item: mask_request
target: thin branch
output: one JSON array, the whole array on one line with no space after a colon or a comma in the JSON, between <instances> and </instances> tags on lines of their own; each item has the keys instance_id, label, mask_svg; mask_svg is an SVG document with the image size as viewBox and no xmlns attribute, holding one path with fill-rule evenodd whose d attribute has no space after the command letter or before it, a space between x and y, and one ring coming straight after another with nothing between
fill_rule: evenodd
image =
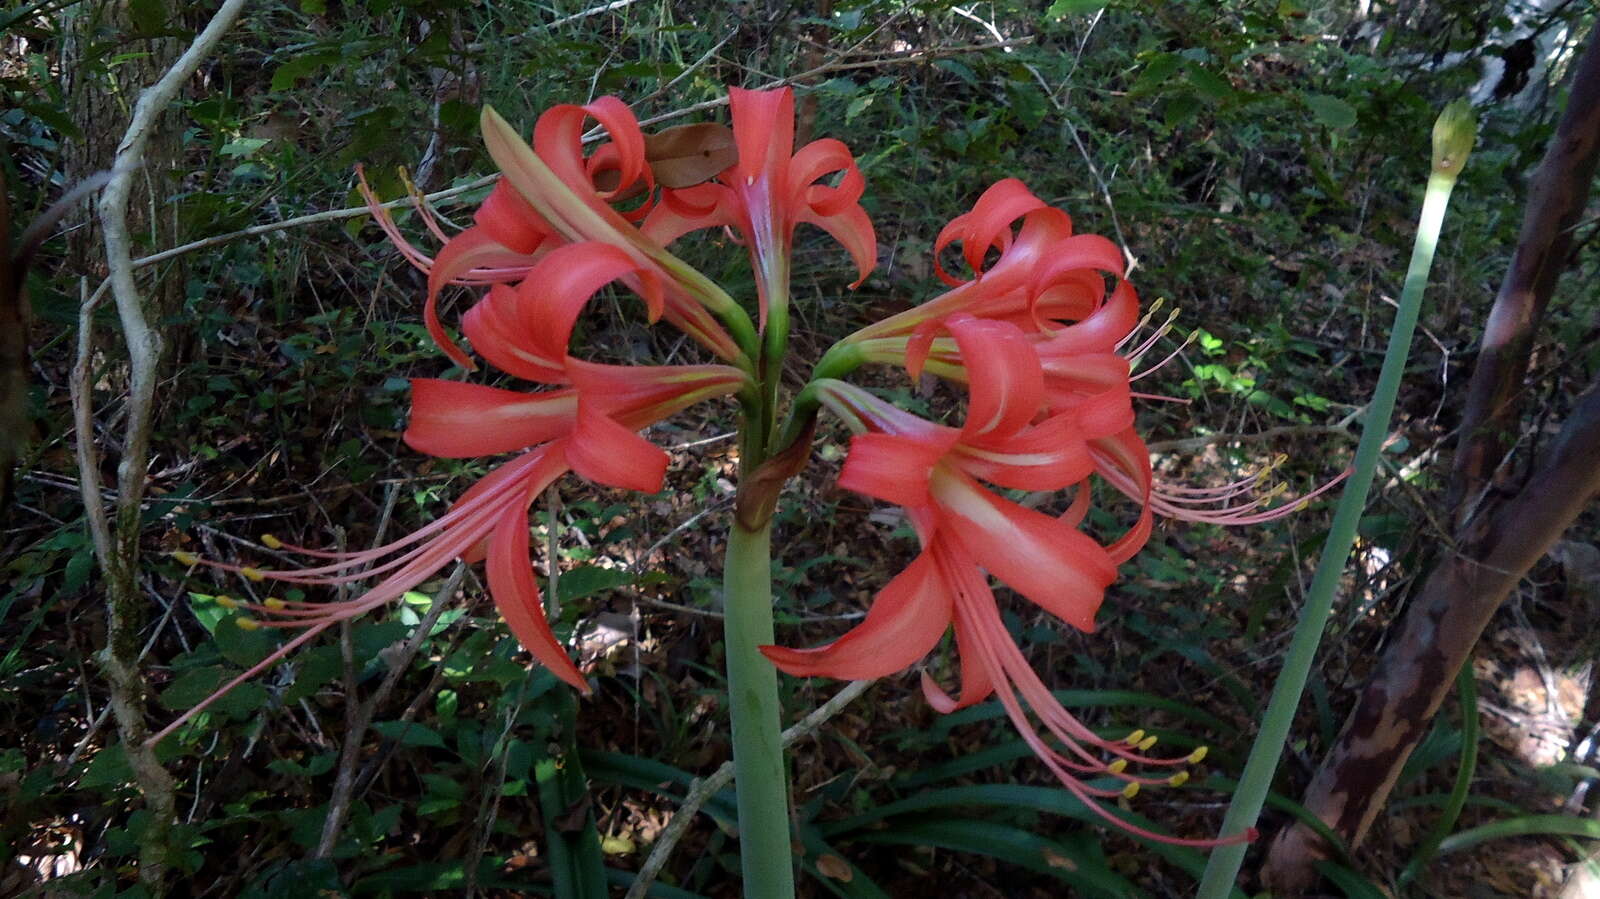
<instances>
[{"instance_id":1,"label":"thin branch","mask_svg":"<svg viewBox=\"0 0 1600 899\"><path fill-rule=\"evenodd\" d=\"M334 788L330 797L328 814L314 858L326 858L333 852L350 810L350 803L358 781L357 772L364 737L377 711L388 699L403 674L408 668L456 592L460 589L467 570L466 565L458 564L443 586L435 595L429 609L410 638L397 655L388 659L389 670L377 690L363 702L359 703L349 717ZM346 702L354 700L352 692Z\"/></svg>"},{"instance_id":2,"label":"thin branch","mask_svg":"<svg viewBox=\"0 0 1600 899\"><path fill-rule=\"evenodd\" d=\"M117 306L130 361L130 383L119 467L115 531L106 520L100 496L99 456L94 447L92 387L87 374L92 335L92 300L84 299L74 378L80 481L97 556L107 582L107 647L101 658L110 689L109 701L127 757L145 802L150 821L141 838L139 878L147 889L160 894L168 857L168 836L176 814L173 780L146 742L145 683L139 668L138 633L143 621L143 600L138 583L141 519L149 445L154 416L154 392L162 342L146 318L143 299L134 278L127 215L135 173L139 170L156 122L241 13L246 0L227 0L168 72L141 93L116 154L111 176L98 203L112 294Z\"/></svg>"},{"instance_id":3,"label":"thin branch","mask_svg":"<svg viewBox=\"0 0 1600 899\"><path fill-rule=\"evenodd\" d=\"M734 780L734 764L729 760L706 778L696 781L672 818L661 832L644 864L634 878L625 899L643 899L693 818L706 801ZM783 732L781 742L784 749L816 732L821 726L867 690L876 681L853 681L800 721Z\"/></svg>"},{"instance_id":4,"label":"thin branch","mask_svg":"<svg viewBox=\"0 0 1600 899\"><path fill-rule=\"evenodd\" d=\"M1147 443L1147 450L1152 453L1178 453L1199 451L1213 445L1238 443L1272 441L1280 438L1314 436L1333 436L1353 439L1354 436L1346 426L1336 425L1302 425L1277 427L1251 433L1235 433L1215 434Z\"/></svg>"}]
</instances>

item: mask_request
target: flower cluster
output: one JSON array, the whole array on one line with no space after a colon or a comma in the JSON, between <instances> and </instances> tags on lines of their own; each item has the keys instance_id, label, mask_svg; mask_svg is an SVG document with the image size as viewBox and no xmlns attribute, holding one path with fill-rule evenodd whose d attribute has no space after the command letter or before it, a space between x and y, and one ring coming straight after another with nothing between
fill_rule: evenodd
<instances>
[{"instance_id":1,"label":"flower cluster","mask_svg":"<svg viewBox=\"0 0 1600 899\"><path fill-rule=\"evenodd\" d=\"M1136 794L1141 786L1183 783L1186 771L1153 778L1138 771L1198 762L1205 750L1174 759L1147 755L1156 738L1139 731L1115 741L1101 737L1062 708L1008 634L989 583L991 575L1057 618L1084 632L1093 632L1097 610L1120 565L1140 550L1151 534L1152 512L1188 520L1238 525L1278 517L1295 505L1264 508L1265 497L1251 497L1259 475L1215 489L1165 488L1153 479L1148 451L1134 429L1131 359L1143 355L1155 337L1133 344L1141 321L1137 294L1126 279L1121 251L1102 236L1073 234L1070 219L1013 179L995 184L939 234L934 258L956 243L972 273L964 279L937 268L950 290L934 300L870 325L839 342L818 367L827 376L867 362L901 365L914 377L925 371L967 387L966 421L959 429L926 421L836 377L820 377L808 387L817 402L837 414L854 432L840 486L902 507L923 545L921 554L877 595L865 621L837 640L816 649L765 648L766 656L787 673L869 680L900 671L922 660L953 626L960 664L961 689L956 699L925 672L922 681L928 702L945 713L996 696L1024 739L1062 784L1114 825L1150 838L1192 845L1218 845L1214 840L1176 840L1140 829L1106 810L1099 800ZM1138 502L1140 516L1122 536L1103 546L1079 529L1091 503L1092 474ZM1075 492L1066 513L1052 517L989 488Z\"/></svg>"},{"instance_id":2,"label":"flower cluster","mask_svg":"<svg viewBox=\"0 0 1600 899\"><path fill-rule=\"evenodd\" d=\"M1065 786L1116 826L1159 839L1204 846L1140 831L1100 804L1146 785L1181 783L1188 775L1141 773L1199 761L1203 750L1178 759L1149 756L1154 737L1102 738L1062 708L1006 632L990 584L992 576L1069 625L1090 633L1107 588L1151 534L1152 513L1236 525L1282 514L1252 498L1254 478L1213 490L1159 487L1134 422L1131 364L1156 338L1135 343L1141 313L1118 247L1101 236L1074 234L1070 219L1013 179L996 183L937 236L935 259L957 246L970 272L962 278L937 267L948 293L863 328L828 350L780 429L776 400L788 330L790 249L799 224L821 227L849 252L860 284L876 262L876 238L859 201L866 182L846 145L823 139L794 150L792 93L730 90L736 160L692 185L657 186L642 132L629 109L614 97L546 111L527 143L490 108L482 116L484 140L503 176L476 212L473 226L450 237L419 201L422 223L444 243L434 256L408 242L362 181L375 218L409 261L428 275L425 326L449 357L469 372L475 363L448 335L439 315L440 293L451 284L484 289L460 327L475 353L500 371L540 386L531 393L443 379L416 379L406 443L420 452L452 459L513 453L435 522L396 542L367 552L329 553L262 540L321 561L307 568L274 570L207 562L255 580L331 586L377 576L377 584L354 600L250 602L242 626L295 629L299 635L239 679L248 678L333 624L394 600L454 558L486 560L490 593L514 634L539 662L581 691L588 686L547 623L529 558L529 504L568 470L599 484L655 493L663 483L668 457L637 432L703 399L736 395L745 415L744 461L804 459L814 417L826 408L854 431L840 485L903 508L921 541L921 553L879 592L862 624L825 647L762 647L770 662L789 674L867 680L915 666L953 627L962 683L955 697L924 673L923 690L932 706L947 712L996 696L1029 745ZM615 282L641 300L651 321L664 320L697 342L715 362L655 367L604 365L572 356L573 324L597 291ZM924 420L843 379L869 362L937 376L966 388L966 420L959 428ZM747 249L756 278L756 316L668 249L676 239L701 228L722 228ZM1104 546L1081 530L1096 476L1138 503L1138 518L1124 534ZM1051 516L995 490L1075 491L1066 513ZM593 117L611 138L586 155L581 132Z\"/></svg>"}]
</instances>

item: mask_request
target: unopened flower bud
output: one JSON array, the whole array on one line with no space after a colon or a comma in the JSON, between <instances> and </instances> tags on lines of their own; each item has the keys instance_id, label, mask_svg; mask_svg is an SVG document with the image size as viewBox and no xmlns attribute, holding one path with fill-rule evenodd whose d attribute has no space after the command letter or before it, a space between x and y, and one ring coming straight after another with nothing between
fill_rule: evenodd
<instances>
[{"instance_id":1,"label":"unopened flower bud","mask_svg":"<svg viewBox=\"0 0 1600 899\"><path fill-rule=\"evenodd\" d=\"M1475 142L1476 118L1470 102L1462 97L1447 105L1436 120L1433 130L1432 172L1455 180L1467 161Z\"/></svg>"}]
</instances>

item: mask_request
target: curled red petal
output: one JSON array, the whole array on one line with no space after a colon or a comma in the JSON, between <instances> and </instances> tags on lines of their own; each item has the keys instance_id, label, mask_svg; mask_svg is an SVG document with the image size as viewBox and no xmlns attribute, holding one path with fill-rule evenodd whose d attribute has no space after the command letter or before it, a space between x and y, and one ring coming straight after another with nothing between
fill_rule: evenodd
<instances>
[{"instance_id":1,"label":"curled red petal","mask_svg":"<svg viewBox=\"0 0 1600 899\"><path fill-rule=\"evenodd\" d=\"M474 215L474 222L489 238L515 253L531 254L545 242L555 236L554 230L506 179L499 180Z\"/></svg>"},{"instance_id":2,"label":"curled red petal","mask_svg":"<svg viewBox=\"0 0 1600 899\"><path fill-rule=\"evenodd\" d=\"M877 250L875 233L870 219L859 205L851 203L831 214L820 214L816 206L807 205L799 215L799 220L816 226L824 230L848 251L857 270L857 279L850 285L852 289L859 286L876 266ZM813 192L827 188L812 188Z\"/></svg>"},{"instance_id":3,"label":"curled red petal","mask_svg":"<svg viewBox=\"0 0 1600 899\"><path fill-rule=\"evenodd\" d=\"M1057 330L1038 345L1041 356L1111 352L1132 330L1138 322L1138 297L1133 287L1126 280L1119 280L1106 303L1081 321Z\"/></svg>"},{"instance_id":4,"label":"curled red petal","mask_svg":"<svg viewBox=\"0 0 1600 899\"><path fill-rule=\"evenodd\" d=\"M628 275L637 275L652 323L664 312L664 297L659 279L652 271L640 267L625 250L599 242L585 242L560 247L542 258L518 288L519 317L527 337L545 358L564 358L577 317L601 286Z\"/></svg>"},{"instance_id":5,"label":"curled red petal","mask_svg":"<svg viewBox=\"0 0 1600 899\"><path fill-rule=\"evenodd\" d=\"M878 433L857 434L852 438L850 448L838 480L840 487L898 505L909 507L926 506L929 502L928 486L935 466L954 442L953 431L946 440L931 441Z\"/></svg>"},{"instance_id":6,"label":"curled red petal","mask_svg":"<svg viewBox=\"0 0 1600 899\"><path fill-rule=\"evenodd\" d=\"M663 246L668 246L682 236L693 231L711 227L738 227L740 218L730 209L734 194L726 187L720 184L708 183L686 188L665 191L661 202L652 209L639 229L645 236Z\"/></svg>"},{"instance_id":7,"label":"curled red petal","mask_svg":"<svg viewBox=\"0 0 1600 899\"><path fill-rule=\"evenodd\" d=\"M1048 208L1046 204L1038 198L1018 179L1008 178L994 184L981 195L970 214L965 217L962 238L964 258L975 273L982 273L984 256L991 247L1004 248L1010 244L1012 223L1035 209Z\"/></svg>"},{"instance_id":8,"label":"curled red petal","mask_svg":"<svg viewBox=\"0 0 1600 899\"><path fill-rule=\"evenodd\" d=\"M1095 464L1082 429L1071 412L1052 416L1037 424L1001 438L961 442L952 449L951 463L970 475L1001 487L1038 491L1054 491L1079 482L1094 470Z\"/></svg>"},{"instance_id":9,"label":"curled red petal","mask_svg":"<svg viewBox=\"0 0 1600 899\"><path fill-rule=\"evenodd\" d=\"M848 680L876 679L901 671L925 656L938 642L951 620L952 598L949 590L941 581L938 568L930 555L921 555L877 593L864 621L827 646L805 649L763 646L760 651L781 670L795 676L824 676Z\"/></svg>"},{"instance_id":10,"label":"curled red petal","mask_svg":"<svg viewBox=\"0 0 1600 899\"><path fill-rule=\"evenodd\" d=\"M490 592L497 608L520 643L540 662L554 674L583 693L589 692L589 686L565 650L557 640L545 616L538 586L529 562L529 523L527 506L523 504L508 510L498 523L489 541L487 551L487 572ZM530 490L529 502L537 493Z\"/></svg>"},{"instance_id":11,"label":"curled red petal","mask_svg":"<svg viewBox=\"0 0 1600 899\"><path fill-rule=\"evenodd\" d=\"M1131 558L1145 545L1152 530L1151 494L1153 486L1153 477L1148 450L1135 431L1131 427L1117 435L1096 441L1094 445L1104 453L1104 457L1132 478L1142 495L1133 497L1141 503L1140 518L1130 530L1107 548L1107 553L1114 563L1119 564Z\"/></svg>"},{"instance_id":12,"label":"curled red petal","mask_svg":"<svg viewBox=\"0 0 1600 899\"><path fill-rule=\"evenodd\" d=\"M534 394L438 379L412 379L412 412L403 439L413 450L444 458L468 458L518 450L556 439L570 432L575 422L577 391L565 390Z\"/></svg>"},{"instance_id":13,"label":"curled red petal","mask_svg":"<svg viewBox=\"0 0 1600 899\"><path fill-rule=\"evenodd\" d=\"M575 429L566 451L567 458L576 474L597 483L654 494L661 490L669 460L665 452L580 397Z\"/></svg>"},{"instance_id":14,"label":"curled red petal","mask_svg":"<svg viewBox=\"0 0 1600 899\"><path fill-rule=\"evenodd\" d=\"M735 141L739 156L733 175L741 182L764 177L770 180L772 190L781 194L786 188L788 164L793 154L794 120L794 103L792 90L786 87L773 90L749 90L731 87L728 92Z\"/></svg>"},{"instance_id":15,"label":"curled red petal","mask_svg":"<svg viewBox=\"0 0 1600 899\"><path fill-rule=\"evenodd\" d=\"M1044 400L1044 379L1039 360L1032 343L1021 330L1008 323L959 315L947 319L945 324L957 342L968 377L969 391L968 417L962 433L969 438L1014 433L1036 416Z\"/></svg>"},{"instance_id":16,"label":"curled red petal","mask_svg":"<svg viewBox=\"0 0 1600 899\"><path fill-rule=\"evenodd\" d=\"M476 367L467 355L447 335L438 317L437 304L438 294L443 287L461 275L482 265L485 259L497 258L510 251L496 241L486 232L478 228L471 228L459 234L440 249L428 274L428 290L423 312L425 327L438 346L457 364L470 371Z\"/></svg>"},{"instance_id":17,"label":"curled red petal","mask_svg":"<svg viewBox=\"0 0 1600 899\"><path fill-rule=\"evenodd\" d=\"M808 144L795 154L789 165L789 181L797 195L796 199L805 202L817 216L825 217L834 215L859 201L865 190L865 181L847 145L835 139L821 139ZM813 185L817 180L835 170L845 173L837 186Z\"/></svg>"},{"instance_id":18,"label":"curled red petal","mask_svg":"<svg viewBox=\"0 0 1600 899\"><path fill-rule=\"evenodd\" d=\"M477 352L500 370L524 379L544 383L564 383L566 379L563 363L564 355L550 356L534 338L523 320L517 290L502 284L492 286L484 298L472 307L463 319L463 330Z\"/></svg>"},{"instance_id":19,"label":"curled red petal","mask_svg":"<svg viewBox=\"0 0 1600 899\"><path fill-rule=\"evenodd\" d=\"M1115 577L1115 566L1099 543L1057 519L993 495L965 475L941 468L935 472L932 493L946 525L940 532L950 534L978 564L1018 592L1081 631L1093 632L1095 614L1104 597L1104 590Z\"/></svg>"}]
</instances>

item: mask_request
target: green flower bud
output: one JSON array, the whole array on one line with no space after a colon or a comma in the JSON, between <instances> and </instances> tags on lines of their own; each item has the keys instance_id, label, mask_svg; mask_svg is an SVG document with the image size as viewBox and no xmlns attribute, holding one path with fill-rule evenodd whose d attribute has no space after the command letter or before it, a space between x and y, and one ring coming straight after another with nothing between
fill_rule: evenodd
<instances>
[{"instance_id":1,"label":"green flower bud","mask_svg":"<svg viewBox=\"0 0 1600 899\"><path fill-rule=\"evenodd\" d=\"M1474 111L1468 99L1460 98L1447 105L1437 119L1433 129L1432 171L1436 174L1445 176L1453 180L1458 176L1469 156L1475 142L1476 120Z\"/></svg>"}]
</instances>

